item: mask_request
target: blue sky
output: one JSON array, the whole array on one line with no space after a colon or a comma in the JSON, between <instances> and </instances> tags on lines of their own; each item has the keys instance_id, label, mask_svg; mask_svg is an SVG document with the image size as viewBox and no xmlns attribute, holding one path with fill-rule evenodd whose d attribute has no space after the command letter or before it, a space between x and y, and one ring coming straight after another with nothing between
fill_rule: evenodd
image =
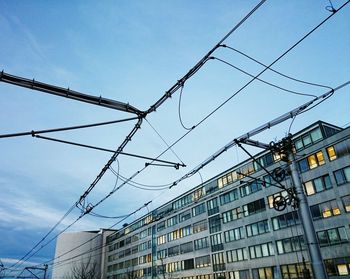
<instances>
[{"instance_id":1,"label":"blue sky","mask_svg":"<svg viewBox=\"0 0 350 279\"><path fill-rule=\"evenodd\" d=\"M2 1L0 3L0 67L8 73L29 78L91 94L130 103L140 109L145 110L179 79L240 20L256 5L258 1L97 1ZM0 259L7 265L19 258L37 243L79 197L93 180L109 158L110 154L39 140L29 136L0 140L1 151L0 170ZM256 127L305 102L311 98L288 94L256 81L173 148L187 167L179 170L157 167L149 168L135 179L139 182L158 185L171 182L186 173L232 139ZM330 14L325 8L330 1L317 0L269 1L224 42L268 64ZM131 115L0 83L0 134L93 123L124 118ZM276 70L297 78L334 87L350 79L350 32L350 6L348 5L274 66ZM186 82L182 97L181 112L184 123L191 127L251 78L215 60L211 60L192 78ZM166 201L199 184L200 176L194 176L166 192L144 191L125 186L99 207L96 212L112 216L130 213L148 200L155 199L147 210L152 210ZM292 133L319 119L342 126L350 122L348 110L350 88L345 88L318 107L297 117L292 127ZM116 149L131 129L134 123L124 123L104 127L51 134L50 136L112 149ZM178 122L178 93L147 118L169 144L186 132ZM167 147L145 121L141 129L124 151L154 157ZM204 181L246 158L239 150L234 148L201 171ZM282 78L267 71L261 78L292 90L317 95L326 92L323 88L308 86ZM253 74L257 74L263 68L231 51L221 48L215 52L214 56L225 60ZM115 177L109 171L87 198L93 204L114 188ZM111 226L114 222L86 216L71 229L85 230ZM144 161L120 156L120 173L128 177L144 166ZM284 137L291 122L288 121L262 134L255 138L267 142ZM53 257L53 244L29 260L31 265ZM79 213L77 209L60 225L61 230L75 219ZM179 160L168 151L162 158L171 161ZM337 8L346 1L334 0L333 4ZM132 217L136 218L146 213L146 209Z\"/></svg>"}]
</instances>

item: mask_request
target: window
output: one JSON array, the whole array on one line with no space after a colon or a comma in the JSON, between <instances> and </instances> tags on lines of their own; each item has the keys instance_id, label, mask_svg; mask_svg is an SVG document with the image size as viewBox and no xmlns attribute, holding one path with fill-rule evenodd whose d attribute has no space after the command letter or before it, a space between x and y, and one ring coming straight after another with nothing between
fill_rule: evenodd
<instances>
[{"instance_id":1,"label":"window","mask_svg":"<svg viewBox=\"0 0 350 279\"><path fill-rule=\"evenodd\" d=\"M196 201L203 197L205 194L205 189L204 187L196 190L192 193L193 199L193 201Z\"/></svg>"},{"instance_id":2,"label":"window","mask_svg":"<svg viewBox=\"0 0 350 279\"><path fill-rule=\"evenodd\" d=\"M300 236L292 237L279 240L276 241L277 250L278 254L282 254L300 251L306 249L304 238L302 235Z\"/></svg>"},{"instance_id":3,"label":"window","mask_svg":"<svg viewBox=\"0 0 350 279\"><path fill-rule=\"evenodd\" d=\"M307 147L310 145L319 141L323 138L321 131L319 127L317 127L309 132L294 140L294 143L297 151L298 151Z\"/></svg>"},{"instance_id":4,"label":"window","mask_svg":"<svg viewBox=\"0 0 350 279\"><path fill-rule=\"evenodd\" d=\"M205 204L206 203L202 203L192 208L192 213L193 217L196 216L197 216L205 212L206 211Z\"/></svg>"},{"instance_id":5,"label":"window","mask_svg":"<svg viewBox=\"0 0 350 279\"><path fill-rule=\"evenodd\" d=\"M227 256L227 262L229 263L234 262L247 260L248 259L247 250L245 247L243 248L242 248L231 250L226 252Z\"/></svg>"},{"instance_id":6,"label":"window","mask_svg":"<svg viewBox=\"0 0 350 279\"><path fill-rule=\"evenodd\" d=\"M212 252L217 252L215 251L223 250L223 242L222 238L221 233L217 233L219 234L212 235L210 236L211 242L211 248Z\"/></svg>"},{"instance_id":7,"label":"window","mask_svg":"<svg viewBox=\"0 0 350 279\"><path fill-rule=\"evenodd\" d=\"M241 197L244 197L254 193L261 190L263 185L263 181L257 180L240 187L240 193Z\"/></svg>"},{"instance_id":8,"label":"window","mask_svg":"<svg viewBox=\"0 0 350 279\"><path fill-rule=\"evenodd\" d=\"M218 199L216 198L213 199L208 201L207 204L208 210L208 214L209 216L219 212Z\"/></svg>"},{"instance_id":9,"label":"window","mask_svg":"<svg viewBox=\"0 0 350 279\"><path fill-rule=\"evenodd\" d=\"M183 261L183 270L187 270L194 269L194 259L192 258L193 259L188 259Z\"/></svg>"},{"instance_id":10,"label":"window","mask_svg":"<svg viewBox=\"0 0 350 279\"><path fill-rule=\"evenodd\" d=\"M183 197L178 200L177 199L174 203L173 201L173 209L180 209L189 204L193 202L193 197L192 193L190 194L189 194Z\"/></svg>"},{"instance_id":11,"label":"window","mask_svg":"<svg viewBox=\"0 0 350 279\"><path fill-rule=\"evenodd\" d=\"M334 216L341 215L340 210L336 201L337 200L332 200L320 204L314 205L310 207L311 213L312 216L314 220L328 218Z\"/></svg>"},{"instance_id":12,"label":"window","mask_svg":"<svg viewBox=\"0 0 350 279\"><path fill-rule=\"evenodd\" d=\"M125 250L125 257L131 255L131 248L129 248Z\"/></svg>"},{"instance_id":13,"label":"window","mask_svg":"<svg viewBox=\"0 0 350 279\"><path fill-rule=\"evenodd\" d=\"M251 259L260 258L274 255L274 251L273 247L272 242L267 242L269 243L258 244L260 245L249 246L249 250L250 256Z\"/></svg>"},{"instance_id":14,"label":"window","mask_svg":"<svg viewBox=\"0 0 350 279\"><path fill-rule=\"evenodd\" d=\"M207 267L211 265L210 256L208 255L204 256L195 258L195 266L196 268L200 268Z\"/></svg>"},{"instance_id":15,"label":"window","mask_svg":"<svg viewBox=\"0 0 350 279\"><path fill-rule=\"evenodd\" d=\"M313 278L313 276L311 268L310 263L306 262L308 263L299 263L295 264L281 265L280 268L281 266L282 279L290 279L309 278Z\"/></svg>"},{"instance_id":16,"label":"window","mask_svg":"<svg viewBox=\"0 0 350 279\"><path fill-rule=\"evenodd\" d=\"M200 239L194 240L194 246L195 250L198 250L206 248L209 246L208 237L205 237Z\"/></svg>"},{"instance_id":17,"label":"window","mask_svg":"<svg viewBox=\"0 0 350 279\"><path fill-rule=\"evenodd\" d=\"M165 221L161 221L163 222L159 222L157 225L157 231L161 231L161 230L165 229Z\"/></svg>"},{"instance_id":18,"label":"window","mask_svg":"<svg viewBox=\"0 0 350 279\"><path fill-rule=\"evenodd\" d=\"M327 151L328 156L330 161L332 161L336 159L337 158L335 150L333 146L331 146L326 149Z\"/></svg>"},{"instance_id":19,"label":"window","mask_svg":"<svg viewBox=\"0 0 350 279\"><path fill-rule=\"evenodd\" d=\"M223 205L231 202L238 199L238 190L236 189L234 189L220 196L220 204Z\"/></svg>"},{"instance_id":20,"label":"window","mask_svg":"<svg viewBox=\"0 0 350 279\"><path fill-rule=\"evenodd\" d=\"M180 253L180 249L178 245L168 248L168 256L171 257L179 254Z\"/></svg>"},{"instance_id":21,"label":"window","mask_svg":"<svg viewBox=\"0 0 350 279\"><path fill-rule=\"evenodd\" d=\"M142 239L148 236L149 234L148 233L148 229L146 229L140 232L140 239Z\"/></svg>"},{"instance_id":22,"label":"window","mask_svg":"<svg viewBox=\"0 0 350 279\"><path fill-rule=\"evenodd\" d=\"M349 154L350 154L350 141L343 141L327 148L327 153L330 161L340 158Z\"/></svg>"},{"instance_id":23,"label":"window","mask_svg":"<svg viewBox=\"0 0 350 279\"><path fill-rule=\"evenodd\" d=\"M267 167L273 164L274 162L273 158L272 153L268 153L256 159L256 161L254 161L254 166L257 172L263 168L260 166Z\"/></svg>"},{"instance_id":24,"label":"window","mask_svg":"<svg viewBox=\"0 0 350 279\"><path fill-rule=\"evenodd\" d=\"M251 279L250 275L249 270L238 270L236 271L232 271L228 272L229 279Z\"/></svg>"},{"instance_id":25,"label":"window","mask_svg":"<svg viewBox=\"0 0 350 279\"><path fill-rule=\"evenodd\" d=\"M193 245L192 241L190 242L184 243L180 245L180 254L189 253L187 252L192 252L193 250Z\"/></svg>"},{"instance_id":26,"label":"window","mask_svg":"<svg viewBox=\"0 0 350 279\"><path fill-rule=\"evenodd\" d=\"M350 212L350 195L342 197L342 201L344 208L346 212Z\"/></svg>"},{"instance_id":27,"label":"window","mask_svg":"<svg viewBox=\"0 0 350 279\"><path fill-rule=\"evenodd\" d=\"M278 217L273 217L272 220L273 229L276 230L282 229L296 225L300 224L300 222L299 217L297 211L293 211L291 212L277 216Z\"/></svg>"},{"instance_id":28,"label":"window","mask_svg":"<svg viewBox=\"0 0 350 279\"><path fill-rule=\"evenodd\" d=\"M320 151L316 153L308 156L307 158L303 159L298 162L300 171L303 172L313 169L324 164L325 164L324 156L323 155L322 151Z\"/></svg>"},{"instance_id":29,"label":"window","mask_svg":"<svg viewBox=\"0 0 350 279\"><path fill-rule=\"evenodd\" d=\"M162 249L164 250L159 250L157 253L157 259L163 259L167 257L167 249Z\"/></svg>"},{"instance_id":30,"label":"window","mask_svg":"<svg viewBox=\"0 0 350 279\"><path fill-rule=\"evenodd\" d=\"M191 218L191 210L187 210L179 214L179 222L182 222L187 220Z\"/></svg>"},{"instance_id":31,"label":"window","mask_svg":"<svg viewBox=\"0 0 350 279\"><path fill-rule=\"evenodd\" d=\"M246 226L246 229L247 237L251 237L257 235L269 232L269 229L268 220L262 220L264 221L257 222Z\"/></svg>"},{"instance_id":32,"label":"window","mask_svg":"<svg viewBox=\"0 0 350 279\"><path fill-rule=\"evenodd\" d=\"M274 208L273 203L275 197L277 196L281 196L286 197L288 196L288 192L286 190L282 190L284 191L281 191L272 195L270 195L266 198L268 198L268 202L269 208Z\"/></svg>"},{"instance_id":33,"label":"window","mask_svg":"<svg viewBox=\"0 0 350 279\"><path fill-rule=\"evenodd\" d=\"M166 235L160 235L162 236L158 236L157 239L157 244L160 245L166 243ZM139 250L141 251L143 250L140 250L140 247Z\"/></svg>"},{"instance_id":34,"label":"window","mask_svg":"<svg viewBox=\"0 0 350 279\"><path fill-rule=\"evenodd\" d=\"M168 263L166 265L166 273L170 273L180 271L183 269L182 266L182 262L180 261L176 262L174 262Z\"/></svg>"},{"instance_id":35,"label":"window","mask_svg":"<svg viewBox=\"0 0 350 279\"><path fill-rule=\"evenodd\" d=\"M336 171L334 173L336 179L337 185L341 185L350 182L350 166Z\"/></svg>"},{"instance_id":36,"label":"window","mask_svg":"<svg viewBox=\"0 0 350 279\"><path fill-rule=\"evenodd\" d=\"M151 261L151 254L149 254L139 257L139 264L148 263L152 262Z\"/></svg>"},{"instance_id":37,"label":"window","mask_svg":"<svg viewBox=\"0 0 350 279\"><path fill-rule=\"evenodd\" d=\"M237 228L230 230L224 232L224 238L226 243L242 239L244 236L244 231L243 227L238 227L240 228Z\"/></svg>"},{"instance_id":38,"label":"window","mask_svg":"<svg viewBox=\"0 0 350 279\"><path fill-rule=\"evenodd\" d=\"M167 220L167 227L170 227L178 223L178 219L177 217L179 216L174 216L168 219Z\"/></svg>"},{"instance_id":39,"label":"window","mask_svg":"<svg viewBox=\"0 0 350 279\"><path fill-rule=\"evenodd\" d=\"M210 233L215 233L221 231L221 219L219 214L210 218L209 219L209 229Z\"/></svg>"},{"instance_id":40,"label":"window","mask_svg":"<svg viewBox=\"0 0 350 279\"><path fill-rule=\"evenodd\" d=\"M345 227L340 227L336 228L325 230L316 233L320 244L320 246L327 246L339 244L348 242L348 238L346 232Z\"/></svg>"},{"instance_id":41,"label":"window","mask_svg":"<svg viewBox=\"0 0 350 279\"><path fill-rule=\"evenodd\" d=\"M274 267L267 267L252 269L253 279L278 279L279 277L276 266L272 266Z\"/></svg>"},{"instance_id":42,"label":"window","mask_svg":"<svg viewBox=\"0 0 350 279\"><path fill-rule=\"evenodd\" d=\"M227 223L237 219L239 219L243 216L241 214L241 210L238 206L237 208L232 209L228 211L222 213L223 223Z\"/></svg>"},{"instance_id":43,"label":"window","mask_svg":"<svg viewBox=\"0 0 350 279\"><path fill-rule=\"evenodd\" d=\"M214 272L223 270L227 269L225 267L224 253L222 252L215 254L212 255L212 259L213 269Z\"/></svg>"},{"instance_id":44,"label":"window","mask_svg":"<svg viewBox=\"0 0 350 279\"><path fill-rule=\"evenodd\" d=\"M263 181L262 183L264 187L268 187L272 185L270 184L273 184L273 180L271 176L272 175L267 175L263 176Z\"/></svg>"},{"instance_id":45,"label":"window","mask_svg":"<svg viewBox=\"0 0 350 279\"><path fill-rule=\"evenodd\" d=\"M198 233L202 231L207 230L208 226L207 220L205 219L203 220L193 224L193 234Z\"/></svg>"},{"instance_id":46,"label":"window","mask_svg":"<svg viewBox=\"0 0 350 279\"><path fill-rule=\"evenodd\" d=\"M267 210L266 209L265 202L264 198L257 200L252 202L245 205L243 205L243 211L245 216L247 216Z\"/></svg>"},{"instance_id":47,"label":"window","mask_svg":"<svg viewBox=\"0 0 350 279\"><path fill-rule=\"evenodd\" d=\"M171 241L181 238L185 237L191 234L191 226L187 226L173 231L167 234L167 238L168 242Z\"/></svg>"},{"instance_id":48,"label":"window","mask_svg":"<svg viewBox=\"0 0 350 279\"><path fill-rule=\"evenodd\" d=\"M350 257L343 257L345 258L340 258L328 259L324 261L327 273L329 277L338 276L345 276L350 274Z\"/></svg>"},{"instance_id":49,"label":"window","mask_svg":"<svg viewBox=\"0 0 350 279\"><path fill-rule=\"evenodd\" d=\"M218 179L217 184L218 182L218 188L222 188L232 183L238 179L236 171L235 171L225 174L225 175Z\"/></svg>"},{"instance_id":50,"label":"window","mask_svg":"<svg viewBox=\"0 0 350 279\"><path fill-rule=\"evenodd\" d=\"M320 177L309 181L304 183L304 185L305 191L308 196L320 192L327 190L332 188L332 187L329 175L325 175L325 176Z\"/></svg>"}]
</instances>

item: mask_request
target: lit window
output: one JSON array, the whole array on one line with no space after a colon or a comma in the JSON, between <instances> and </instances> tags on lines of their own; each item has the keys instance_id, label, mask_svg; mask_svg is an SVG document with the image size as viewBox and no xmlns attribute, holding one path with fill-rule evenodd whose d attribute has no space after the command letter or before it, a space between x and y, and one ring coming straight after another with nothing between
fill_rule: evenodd
<instances>
[{"instance_id":1,"label":"lit window","mask_svg":"<svg viewBox=\"0 0 350 279\"><path fill-rule=\"evenodd\" d=\"M346 196L342 198L343 205L345 209L346 212L350 212L350 195Z\"/></svg>"},{"instance_id":2,"label":"lit window","mask_svg":"<svg viewBox=\"0 0 350 279\"><path fill-rule=\"evenodd\" d=\"M305 183L305 189L308 196L311 195L315 194L315 189L314 189L312 181L309 181Z\"/></svg>"},{"instance_id":3,"label":"lit window","mask_svg":"<svg viewBox=\"0 0 350 279\"><path fill-rule=\"evenodd\" d=\"M346 264L338 264L337 266L338 272L340 276L344 275L348 275L349 274Z\"/></svg>"},{"instance_id":4,"label":"lit window","mask_svg":"<svg viewBox=\"0 0 350 279\"><path fill-rule=\"evenodd\" d=\"M316 153L317 161L318 161L318 165L323 165L325 162L324 157L322 151L320 151Z\"/></svg>"},{"instance_id":5,"label":"lit window","mask_svg":"<svg viewBox=\"0 0 350 279\"><path fill-rule=\"evenodd\" d=\"M311 169L315 168L319 165L317 163L316 156L314 155L312 155L308 157L308 162L310 170Z\"/></svg>"},{"instance_id":6,"label":"lit window","mask_svg":"<svg viewBox=\"0 0 350 279\"><path fill-rule=\"evenodd\" d=\"M331 146L327 148L327 151L330 161L335 160L337 157L333 146Z\"/></svg>"}]
</instances>

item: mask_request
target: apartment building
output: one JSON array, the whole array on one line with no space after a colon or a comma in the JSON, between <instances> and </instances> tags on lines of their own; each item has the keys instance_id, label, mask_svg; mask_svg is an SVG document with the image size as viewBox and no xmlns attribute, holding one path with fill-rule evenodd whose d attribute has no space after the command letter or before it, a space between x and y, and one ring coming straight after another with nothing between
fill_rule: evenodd
<instances>
[{"instance_id":1,"label":"apartment building","mask_svg":"<svg viewBox=\"0 0 350 279\"><path fill-rule=\"evenodd\" d=\"M270 176L278 174L275 170L279 169L278 180L285 188L293 187L288 165L278 154L273 154L268 149L254 156L255 160L249 159L231 168L133 222L107 237L105 272L107 279L154 278L211 279L220 278L241 279L252 278L256 279L283 278L314 278L305 237L297 209L289 205L282 211L275 210L273 202L276 196L288 198L288 193ZM327 123L319 121L305 128L294 135L295 156L312 217L325 267L329 278L350 278L350 226L350 138L350 128L343 129Z\"/></svg>"}]
</instances>

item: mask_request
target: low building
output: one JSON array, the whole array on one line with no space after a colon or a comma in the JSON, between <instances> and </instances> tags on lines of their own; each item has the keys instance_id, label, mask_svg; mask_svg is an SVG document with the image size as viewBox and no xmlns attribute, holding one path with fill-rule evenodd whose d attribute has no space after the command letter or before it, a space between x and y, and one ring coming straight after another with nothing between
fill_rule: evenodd
<instances>
[{"instance_id":1,"label":"low building","mask_svg":"<svg viewBox=\"0 0 350 279\"><path fill-rule=\"evenodd\" d=\"M107 237L105 272L106 279L153 278L211 279L216 278L245 279L250 278L258 279L279 278L313 278L308 248L298 212L288 204L281 212L274 202L276 196L288 202L288 192L277 187L278 183L271 177L271 173L287 188L293 187L287 164L281 157L266 150L254 156L255 160L249 159L231 168L133 222ZM293 136L297 164L309 205L323 260L329 277L335 278L350 275L350 245L349 241L350 207L350 128L343 129L320 121L307 127Z\"/></svg>"},{"instance_id":2,"label":"low building","mask_svg":"<svg viewBox=\"0 0 350 279\"><path fill-rule=\"evenodd\" d=\"M52 276L53 279L72 278L77 278L94 279L103 278L104 274L103 264L105 255L105 248L103 243L106 243L106 237L113 232L116 232L113 230L106 230L102 229L98 231L69 232L59 235L56 245L55 256L55 260L53 265Z\"/></svg>"}]
</instances>

